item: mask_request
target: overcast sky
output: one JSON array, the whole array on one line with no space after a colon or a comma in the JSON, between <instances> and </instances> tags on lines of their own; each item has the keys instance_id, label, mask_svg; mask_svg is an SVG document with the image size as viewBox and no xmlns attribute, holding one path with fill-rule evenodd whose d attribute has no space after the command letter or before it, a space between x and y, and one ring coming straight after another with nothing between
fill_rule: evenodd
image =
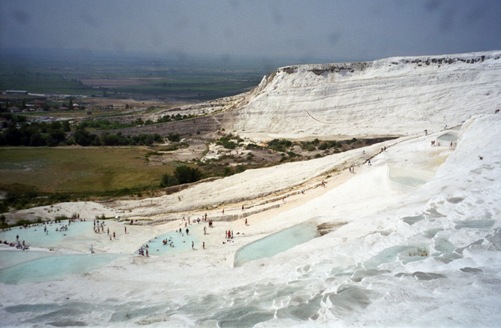
<instances>
[{"instance_id":1,"label":"overcast sky","mask_svg":"<svg viewBox=\"0 0 501 328\"><path fill-rule=\"evenodd\" d=\"M391 0L268 0L251 0L247 1L231 0L105 0L0 0L0 49L15 48L81 49L90 52L106 50L121 53L194 54L228 56L249 55L271 57L339 59L367 60L402 55L428 55L501 49L501 0L417 0L413 1Z\"/></svg>"}]
</instances>

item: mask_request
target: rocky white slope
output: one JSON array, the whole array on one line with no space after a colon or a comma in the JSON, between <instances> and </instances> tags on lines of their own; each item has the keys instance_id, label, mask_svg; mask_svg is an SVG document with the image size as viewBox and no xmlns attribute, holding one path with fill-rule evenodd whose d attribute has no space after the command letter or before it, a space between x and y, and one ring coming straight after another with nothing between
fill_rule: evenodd
<instances>
[{"instance_id":1,"label":"rocky white slope","mask_svg":"<svg viewBox=\"0 0 501 328\"><path fill-rule=\"evenodd\" d=\"M499 93L501 75L495 53L447 56L467 60L471 63L449 63L449 75L457 64L470 79L478 76L478 83L468 87L461 83L453 94L470 105L463 105L451 95L455 82L437 84L433 87L412 84L401 75L408 70L409 80L430 81L439 68L431 69L432 64L380 65L388 80L392 80L392 67L399 71L395 78L405 87L378 84L367 77L366 85L372 84L372 94L365 90L366 98L390 94L393 102L402 101L414 90L421 90L420 102L429 110L436 104L442 106L436 121L421 121L413 108L414 117L396 108L386 113L383 122L363 118L374 130L352 124L352 129L338 134L380 134L377 125L398 135L408 128L408 136L386 142L387 150L380 152L378 145L317 159L255 170L195 186L177 194L149 200L96 204L89 202L58 204L59 213L86 212L90 218L103 212L134 218L161 219L175 211L179 220L156 226L129 226L130 232L111 241L97 234L75 240L65 239L62 248L85 252L92 242L98 253L122 253L122 257L105 266L86 273L20 284L0 283L0 317L2 326L76 326L221 327L412 327L439 326L470 327L498 327L501 320L501 150L501 113L495 113L497 99L485 92ZM205 211L217 221L205 238L207 249L145 258L133 256L132 252L149 238L185 225L178 217L183 214L196 217ZM303 222L330 225L332 231L274 256L232 266L235 253L240 247L270 234ZM225 216L242 214L241 203L220 205L245 199L247 204L258 203L253 198L264 195L269 202L245 210L276 204L280 206L249 216L250 225L245 225L243 219L220 221ZM242 111L249 111L281 75L284 80L295 75L281 70ZM347 72L347 81L364 72L377 72L376 61L361 71ZM313 79L343 74L317 71L303 73ZM225 242L224 233L228 229L241 232L232 242ZM276 135L283 136L294 128L278 122ZM318 100L312 97L302 104L311 115ZM304 123L312 129L296 135L312 137L314 124ZM449 126L465 121L460 127L444 130L444 115ZM122 231L122 222L110 221L114 231ZM26 274L7 266L1 273ZM256 114L250 114L249 126L257 125ZM264 106L261 115L271 122L271 116ZM327 180L327 187L316 187L323 177ZM190 226L192 233L202 229L202 224ZM255 136L271 136L276 134L256 131ZM485 66L474 75L468 68ZM276 84L277 88L293 94L293 90ZM414 74L414 70L430 70L429 74ZM355 165L355 173L348 173L346 167ZM363 163L367 156L373 156L370 165ZM424 123L431 133L424 136ZM34 260L31 269L40 269ZM481 58L473 65L470 58ZM442 90L442 99L434 90ZM222 205L228 211L221 215ZM462 107L455 113L455 105Z\"/></svg>"},{"instance_id":2,"label":"rocky white slope","mask_svg":"<svg viewBox=\"0 0 501 328\"><path fill-rule=\"evenodd\" d=\"M264 78L259 86L249 98L249 103L237 111L234 124L228 129L234 129L241 135L256 139L269 139L278 137L295 138L391 135L405 135L419 133L426 129L432 131L460 124L472 116L484 113L492 113L499 104L501 93L501 51L421 57L394 57L370 62L292 66L280 68L273 74Z\"/></svg>"}]
</instances>

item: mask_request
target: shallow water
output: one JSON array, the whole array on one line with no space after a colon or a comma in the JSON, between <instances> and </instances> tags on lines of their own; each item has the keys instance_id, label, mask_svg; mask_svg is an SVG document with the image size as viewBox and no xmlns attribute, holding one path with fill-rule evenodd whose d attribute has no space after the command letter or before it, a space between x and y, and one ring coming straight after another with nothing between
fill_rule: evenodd
<instances>
[{"instance_id":1,"label":"shallow water","mask_svg":"<svg viewBox=\"0 0 501 328\"><path fill-rule=\"evenodd\" d=\"M419 187L423 185L429 181L433 175L433 172L422 170L406 168L396 167L389 167L388 176L391 181L401 186L414 188Z\"/></svg>"},{"instance_id":2,"label":"shallow water","mask_svg":"<svg viewBox=\"0 0 501 328\"><path fill-rule=\"evenodd\" d=\"M448 132L438 137L437 140L442 141L450 141L455 142L458 140L458 136L457 133L453 132Z\"/></svg>"},{"instance_id":3,"label":"shallow water","mask_svg":"<svg viewBox=\"0 0 501 328\"><path fill-rule=\"evenodd\" d=\"M353 285L341 285L335 293L329 293L324 296L324 299L328 299L331 304L330 310L338 317L344 317L350 314L355 311L360 311L365 309L372 303L371 298L378 297L377 293L361 287Z\"/></svg>"},{"instance_id":4,"label":"shallow water","mask_svg":"<svg viewBox=\"0 0 501 328\"><path fill-rule=\"evenodd\" d=\"M412 225L416 223L425 219L423 215L418 215L416 216L410 216L402 218L403 219L401 220L410 225Z\"/></svg>"},{"instance_id":5,"label":"shallow water","mask_svg":"<svg viewBox=\"0 0 501 328\"><path fill-rule=\"evenodd\" d=\"M455 229L471 228L476 229L487 229L492 227L496 222L495 220L485 219L481 219L479 220L464 220L456 221L457 223L455 227Z\"/></svg>"},{"instance_id":6,"label":"shallow water","mask_svg":"<svg viewBox=\"0 0 501 328\"><path fill-rule=\"evenodd\" d=\"M90 236L93 234L93 221L77 222L72 222L70 225L66 219L64 222L60 223L46 224L48 225L40 224L37 226L32 226L27 228L15 227L8 231L0 231L0 241L16 242L16 236L19 236L19 241L25 241L26 244L36 247L49 248L64 244L64 240L73 241L75 237ZM61 227L66 225L69 229L61 231ZM44 227L47 227L47 232L44 232Z\"/></svg>"},{"instance_id":7,"label":"shallow water","mask_svg":"<svg viewBox=\"0 0 501 328\"><path fill-rule=\"evenodd\" d=\"M399 254L406 250L408 250L408 246L400 245L392 246L384 249L363 263L366 269L377 269L378 266L384 263L392 262L396 260Z\"/></svg>"},{"instance_id":8,"label":"shallow water","mask_svg":"<svg viewBox=\"0 0 501 328\"><path fill-rule=\"evenodd\" d=\"M413 187L417 187L422 185L426 183L426 180L421 179L413 177L407 176L393 176L395 177L391 177L391 180L402 185Z\"/></svg>"},{"instance_id":9,"label":"shallow water","mask_svg":"<svg viewBox=\"0 0 501 328\"><path fill-rule=\"evenodd\" d=\"M84 274L98 268L102 267L123 255L117 254L70 254L66 255L58 255L44 256L36 259L23 262L7 267L0 269L0 282L8 284L16 284L30 282L40 282L60 279L68 275L77 274ZM12 256L21 257L25 256L30 257L34 255L27 252L19 252L5 251L0 253L11 253L6 256ZM1 254L2 257L7 254Z\"/></svg>"},{"instance_id":10,"label":"shallow water","mask_svg":"<svg viewBox=\"0 0 501 328\"><path fill-rule=\"evenodd\" d=\"M48 251L35 251L31 250L27 251L23 251L15 249L6 249L0 251L0 269L2 269L16 265L28 262L45 257L49 256L53 256L53 253Z\"/></svg>"},{"instance_id":11,"label":"shallow water","mask_svg":"<svg viewBox=\"0 0 501 328\"><path fill-rule=\"evenodd\" d=\"M194 224L189 226L189 233L187 234L185 228L182 229L181 233L177 231L171 231L155 237L143 244L148 245L150 255L155 255L176 254L182 252L187 251L192 249L192 241L194 244L194 249L202 249L203 235L203 224ZM162 240L167 240L167 243L164 245ZM172 241L172 246L169 245Z\"/></svg>"},{"instance_id":12,"label":"shallow water","mask_svg":"<svg viewBox=\"0 0 501 328\"><path fill-rule=\"evenodd\" d=\"M234 266L236 267L240 266L249 261L255 260L263 258L268 258L319 236L316 225L310 222L306 222L292 227L271 235L258 240L243 247L238 250L235 255Z\"/></svg>"},{"instance_id":13,"label":"shallow water","mask_svg":"<svg viewBox=\"0 0 501 328\"><path fill-rule=\"evenodd\" d=\"M83 274L95 269L102 267L124 254L57 254L48 250L49 249L69 245L77 239L89 239L89 243L94 234L92 221L67 223L68 221L55 224L41 224L27 228L17 227L7 231L0 232L0 241L16 242L16 237L19 236L19 241L23 241L31 247L47 248L43 251L31 249L24 251L5 246L0 252L0 282L11 284L56 280L71 274ZM158 255L173 254L190 250L192 246L191 242L195 242L195 248L203 248L200 240L203 233L203 225L190 225L190 235L184 229L182 234L174 231L163 234L145 242L144 245L148 244L150 255ZM169 239L173 241L174 247L162 244L162 239ZM60 230L62 226L67 226L67 230ZM46 226L48 232L43 231Z\"/></svg>"}]
</instances>

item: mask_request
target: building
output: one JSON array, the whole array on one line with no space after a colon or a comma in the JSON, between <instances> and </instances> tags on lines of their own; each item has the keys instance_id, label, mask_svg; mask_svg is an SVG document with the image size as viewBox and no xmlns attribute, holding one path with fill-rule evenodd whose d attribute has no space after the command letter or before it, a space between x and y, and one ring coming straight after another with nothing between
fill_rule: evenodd
<instances>
[{"instance_id":1,"label":"building","mask_svg":"<svg viewBox=\"0 0 501 328\"><path fill-rule=\"evenodd\" d=\"M12 95L28 95L28 91L24 90L7 90L6 89L5 94Z\"/></svg>"}]
</instances>

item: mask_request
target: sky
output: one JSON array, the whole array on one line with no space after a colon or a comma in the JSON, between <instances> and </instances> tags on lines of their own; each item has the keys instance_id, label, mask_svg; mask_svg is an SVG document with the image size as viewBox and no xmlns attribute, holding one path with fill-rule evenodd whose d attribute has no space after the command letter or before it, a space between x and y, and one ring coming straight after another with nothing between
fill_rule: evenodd
<instances>
[{"instance_id":1,"label":"sky","mask_svg":"<svg viewBox=\"0 0 501 328\"><path fill-rule=\"evenodd\" d=\"M247 56L334 60L343 59L369 60L395 56L436 55L501 49L501 0L425 0L419 1L375 0L268 0L243 1L235 0L84 0L1 0L0 5L0 51L15 48L29 48L58 50L70 49L89 52L107 51L120 54L148 53L164 55L212 55L230 57Z\"/></svg>"}]
</instances>

